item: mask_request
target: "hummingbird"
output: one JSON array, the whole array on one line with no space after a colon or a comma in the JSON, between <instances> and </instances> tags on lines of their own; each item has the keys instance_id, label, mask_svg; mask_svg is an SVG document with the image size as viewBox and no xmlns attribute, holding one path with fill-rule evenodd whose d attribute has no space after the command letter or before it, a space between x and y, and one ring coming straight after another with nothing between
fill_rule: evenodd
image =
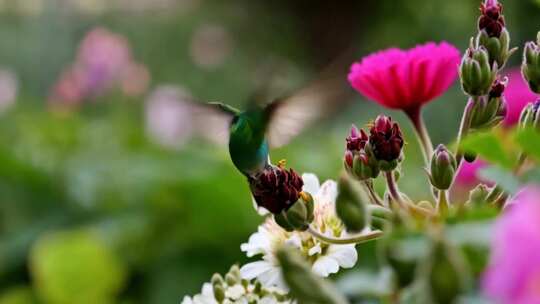
<instances>
[{"instance_id":1,"label":"hummingbird","mask_svg":"<svg viewBox=\"0 0 540 304\"><path fill-rule=\"evenodd\" d=\"M249 178L253 178L259 172L271 165L269 154L271 148L278 148L288 143L296 136L316 122L331 115L344 106L350 99L352 92L346 79L344 65L334 62L320 74L318 78L291 95L266 102L254 97L249 101L245 110L240 110L226 104L217 102L203 103L198 103L204 114L200 120L203 125L212 123L229 129L222 135L227 139L230 157L235 167L244 175Z\"/></svg>"}]
</instances>

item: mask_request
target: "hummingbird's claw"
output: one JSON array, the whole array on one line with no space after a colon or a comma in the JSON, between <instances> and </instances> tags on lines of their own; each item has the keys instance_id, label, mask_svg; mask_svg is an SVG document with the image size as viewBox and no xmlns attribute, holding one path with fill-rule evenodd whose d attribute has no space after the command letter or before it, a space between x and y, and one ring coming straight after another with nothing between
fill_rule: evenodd
<instances>
[{"instance_id":1,"label":"hummingbird's claw","mask_svg":"<svg viewBox=\"0 0 540 304\"><path fill-rule=\"evenodd\" d=\"M287 162L286 159L281 159L283 160L278 161L277 166L282 169L285 168Z\"/></svg>"}]
</instances>

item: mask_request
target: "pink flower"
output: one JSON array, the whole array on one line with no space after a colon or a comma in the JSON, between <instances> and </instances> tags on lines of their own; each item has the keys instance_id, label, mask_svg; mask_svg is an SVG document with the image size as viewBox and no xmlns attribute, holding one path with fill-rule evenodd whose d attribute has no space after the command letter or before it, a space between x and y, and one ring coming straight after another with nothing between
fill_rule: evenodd
<instances>
[{"instance_id":1,"label":"pink flower","mask_svg":"<svg viewBox=\"0 0 540 304\"><path fill-rule=\"evenodd\" d=\"M456 78L460 59L460 54L457 48L446 42L437 43L430 42L423 45L419 45L411 49L407 50L392 48L374 53L365 57L358 63L354 63L351 67L348 79L353 88L368 98L388 108L414 111L444 93L450 86Z\"/></svg>"},{"instance_id":2,"label":"pink flower","mask_svg":"<svg viewBox=\"0 0 540 304\"><path fill-rule=\"evenodd\" d=\"M508 85L505 90L504 94L507 104L507 114L503 124L506 126L511 126L516 124L519 120L520 115L522 110L528 103L533 102L539 97L531 91L522 76L519 68L512 68L508 73L508 77L509 81Z\"/></svg>"},{"instance_id":3,"label":"pink flower","mask_svg":"<svg viewBox=\"0 0 540 304\"><path fill-rule=\"evenodd\" d=\"M528 188L514 198L509 207L495 225L494 237L490 265L483 275L482 288L485 294L500 303L525 304L533 304L540 303L540 188Z\"/></svg>"},{"instance_id":4,"label":"pink flower","mask_svg":"<svg viewBox=\"0 0 540 304\"><path fill-rule=\"evenodd\" d=\"M476 159L475 161L471 163L463 161L460 166L457 174L455 180L456 185L461 186L468 187L477 185L480 181L479 170L487 166L486 162L480 159Z\"/></svg>"}]
</instances>

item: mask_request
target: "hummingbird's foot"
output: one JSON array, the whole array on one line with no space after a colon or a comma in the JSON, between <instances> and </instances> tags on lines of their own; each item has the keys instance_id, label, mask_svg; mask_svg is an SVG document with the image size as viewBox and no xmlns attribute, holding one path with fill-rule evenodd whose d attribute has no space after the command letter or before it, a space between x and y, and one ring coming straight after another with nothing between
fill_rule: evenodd
<instances>
[{"instance_id":1,"label":"hummingbird's foot","mask_svg":"<svg viewBox=\"0 0 540 304\"><path fill-rule=\"evenodd\" d=\"M281 159L283 160L278 161L277 165L280 169L284 169L286 165L287 162L286 159Z\"/></svg>"}]
</instances>

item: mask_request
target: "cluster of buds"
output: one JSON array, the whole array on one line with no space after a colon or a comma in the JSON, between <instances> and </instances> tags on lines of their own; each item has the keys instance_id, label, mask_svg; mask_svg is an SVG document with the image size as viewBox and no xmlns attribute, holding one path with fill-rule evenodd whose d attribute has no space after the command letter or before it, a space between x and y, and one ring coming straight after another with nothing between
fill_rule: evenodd
<instances>
[{"instance_id":1,"label":"cluster of buds","mask_svg":"<svg viewBox=\"0 0 540 304\"><path fill-rule=\"evenodd\" d=\"M532 103L530 103L522 110L519 125L522 128L533 128L540 129L540 99Z\"/></svg>"},{"instance_id":2,"label":"cluster of buds","mask_svg":"<svg viewBox=\"0 0 540 304\"><path fill-rule=\"evenodd\" d=\"M464 55L459 69L462 88L468 95L476 97L488 94L489 91L496 77L498 71L497 66L490 63L490 57L487 49L483 46L474 46L471 39L471 44Z\"/></svg>"},{"instance_id":3,"label":"cluster of buds","mask_svg":"<svg viewBox=\"0 0 540 304\"><path fill-rule=\"evenodd\" d=\"M402 150L404 143L402 134L399 125L389 117L383 115L379 115L370 127L369 135L363 130L358 130L354 125L349 135L346 140L347 144L344 163L347 172L359 180L365 180L377 177L381 171L390 171L395 169L402 158Z\"/></svg>"},{"instance_id":4,"label":"cluster of buds","mask_svg":"<svg viewBox=\"0 0 540 304\"><path fill-rule=\"evenodd\" d=\"M480 97L474 105L471 112L471 123L470 127L474 129L488 128L499 124L505 117L507 113L507 105L503 95L509 80L505 77L502 81L498 77L491 87L487 95Z\"/></svg>"},{"instance_id":5,"label":"cluster of buds","mask_svg":"<svg viewBox=\"0 0 540 304\"><path fill-rule=\"evenodd\" d=\"M530 41L525 44L523 59L522 68L522 73L532 91L540 95L540 31L537 36L537 43Z\"/></svg>"},{"instance_id":6,"label":"cluster of buds","mask_svg":"<svg viewBox=\"0 0 540 304\"><path fill-rule=\"evenodd\" d=\"M274 218L279 225L287 231L298 230L306 230L313 219L314 202L310 194L302 191L303 181L301 177L292 169L287 170L281 165L276 166L269 166L262 171L249 181L252 194L258 206L266 209L274 214Z\"/></svg>"},{"instance_id":7,"label":"cluster of buds","mask_svg":"<svg viewBox=\"0 0 540 304\"><path fill-rule=\"evenodd\" d=\"M505 22L503 14L503 6L495 0L488 0L480 6L481 14L478 21L478 28L479 32L476 41L477 46L483 46L488 52L491 65L492 64L496 63L499 68L503 67L510 56L516 49L510 50L510 36L505 26Z\"/></svg>"},{"instance_id":8,"label":"cluster of buds","mask_svg":"<svg viewBox=\"0 0 540 304\"><path fill-rule=\"evenodd\" d=\"M241 278L239 267L233 264L228 273L223 276L217 273L213 275L210 283L204 284L202 294L196 295L192 298L188 297L184 298L182 304L211 303L272 303L289 304L293 302L284 292L276 288L269 289L264 287L259 281L249 281Z\"/></svg>"},{"instance_id":9,"label":"cluster of buds","mask_svg":"<svg viewBox=\"0 0 540 304\"><path fill-rule=\"evenodd\" d=\"M448 190L452 184L457 168L457 164L456 160L454 156L445 146L441 144L437 148L433 153L430 165L430 169L428 173L430 180L431 184L437 189L442 190Z\"/></svg>"}]
</instances>

